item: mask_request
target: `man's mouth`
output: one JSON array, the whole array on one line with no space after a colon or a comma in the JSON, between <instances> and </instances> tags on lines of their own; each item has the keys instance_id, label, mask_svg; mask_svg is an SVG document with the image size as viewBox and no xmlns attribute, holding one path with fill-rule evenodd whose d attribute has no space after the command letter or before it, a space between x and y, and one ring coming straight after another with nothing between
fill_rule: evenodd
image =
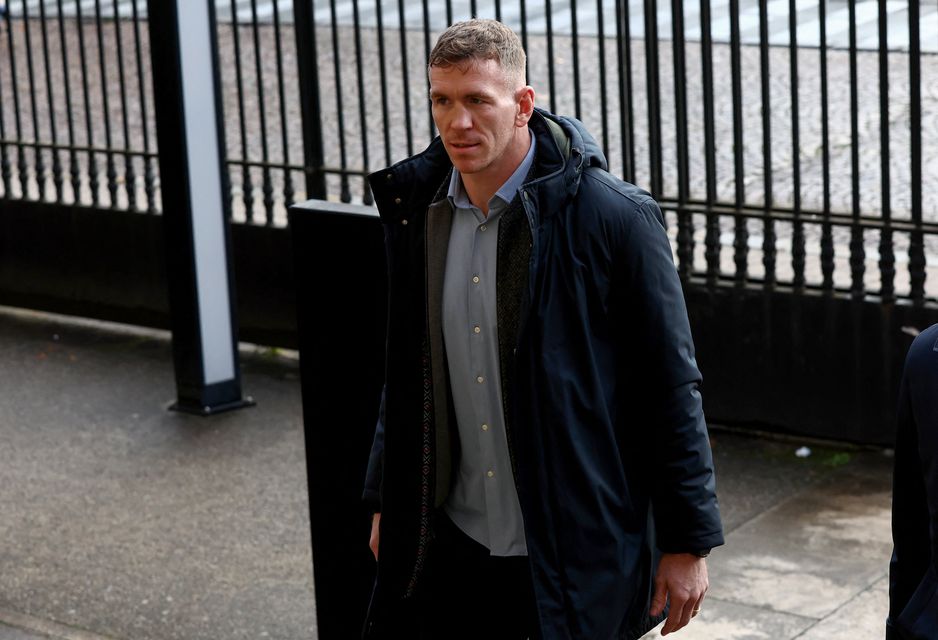
<instances>
[{"instance_id":1,"label":"man's mouth","mask_svg":"<svg viewBox=\"0 0 938 640\"><path fill-rule=\"evenodd\" d=\"M452 147L462 149L471 148L476 146L480 143L457 143L455 142L450 144Z\"/></svg>"}]
</instances>

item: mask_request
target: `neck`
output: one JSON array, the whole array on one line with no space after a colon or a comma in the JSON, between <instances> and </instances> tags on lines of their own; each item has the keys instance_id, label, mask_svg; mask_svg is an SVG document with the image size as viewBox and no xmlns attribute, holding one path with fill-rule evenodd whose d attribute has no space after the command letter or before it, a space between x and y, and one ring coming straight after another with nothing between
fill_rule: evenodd
<instances>
[{"instance_id":1,"label":"neck","mask_svg":"<svg viewBox=\"0 0 938 640\"><path fill-rule=\"evenodd\" d=\"M494 195L508 180L522 163L530 148L531 142L528 126L515 129L515 139L506 150L498 170L491 172L483 172L461 176L464 188L471 203L478 208L487 216L488 212L488 203Z\"/></svg>"}]
</instances>

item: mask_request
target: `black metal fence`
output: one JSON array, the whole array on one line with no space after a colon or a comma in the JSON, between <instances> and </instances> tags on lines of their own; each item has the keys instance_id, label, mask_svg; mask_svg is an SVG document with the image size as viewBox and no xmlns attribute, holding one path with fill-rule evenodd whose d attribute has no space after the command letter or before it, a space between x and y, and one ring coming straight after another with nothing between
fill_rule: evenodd
<instances>
[{"instance_id":1,"label":"black metal fence","mask_svg":"<svg viewBox=\"0 0 938 640\"><path fill-rule=\"evenodd\" d=\"M612 172L651 191L666 209L681 275L687 281L842 292L859 299L872 294L886 301L906 297L919 304L937 295L938 189L938 115L938 5L920 2L789 0L786 7L763 0L586 0L446 0L334 0L303 3L286 0L240 0L216 2L233 220L283 227L287 206L308 196L371 204L363 176L423 148L435 133L426 93L425 59L437 33L450 22L474 15L499 18L519 31L529 55L529 78L543 107L582 119L605 150ZM7 200L33 200L156 213L160 203L149 67L145 0L9 0L0 36L6 55L0 67L0 193Z\"/></svg>"},{"instance_id":2,"label":"black metal fence","mask_svg":"<svg viewBox=\"0 0 938 640\"><path fill-rule=\"evenodd\" d=\"M338 0L292 3L288 0L217 0L216 33L220 62L239 320L242 339L296 347L294 276L286 211L291 202L317 198L303 209L349 210L340 201L369 205L364 175L421 149L434 136L424 62L437 33L452 21L474 15L498 17L518 30L529 54L529 79L542 106L582 119L604 149L612 172L651 191L664 207L703 370L709 419L867 442L888 443L904 354L916 329L938 321L938 163L938 3L825 0L586 0L575 4L567 0ZM0 4L0 191L0 303L158 326L168 325L160 192L146 0L2 0ZM315 256L318 274L355 257L357 270L379 279L384 259L347 248L363 240L328 236L331 251ZM380 234L377 218L365 216L372 232Z\"/></svg>"},{"instance_id":3,"label":"black metal fence","mask_svg":"<svg viewBox=\"0 0 938 640\"><path fill-rule=\"evenodd\" d=\"M930 99L938 78L936 6L910 2L901 7L885 2L787 2L786 12L767 0L738 1L507 2L370 4L353 2L350 19L332 1L319 37L321 72L323 132L329 193L346 201L370 202L360 175L422 148L435 133L426 97L424 61L437 31L450 21L476 15L500 18L519 31L529 54L529 79L544 107L582 119L604 149L613 172L651 191L668 211L676 254L683 279L718 284L777 286L845 293L858 299L873 293L888 301L904 296L918 303L936 295L934 262L925 260L936 249L938 176L921 162L938 154L938 103Z\"/></svg>"},{"instance_id":4,"label":"black metal fence","mask_svg":"<svg viewBox=\"0 0 938 640\"><path fill-rule=\"evenodd\" d=\"M145 28L141 28L136 1L130 5L132 19L115 21L109 18L106 9L115 10L118 0L88 2L11 0L3 11L0 56L0 193L4 199L76 204L100 208L156 212L160 207L149 75L149 53Z\"/></svg>"}]
</instances>

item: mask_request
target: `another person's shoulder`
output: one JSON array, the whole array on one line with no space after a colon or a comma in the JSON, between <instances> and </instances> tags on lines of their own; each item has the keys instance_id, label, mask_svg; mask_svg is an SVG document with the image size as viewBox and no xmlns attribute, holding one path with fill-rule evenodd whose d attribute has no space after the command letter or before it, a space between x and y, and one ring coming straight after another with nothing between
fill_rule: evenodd
<instances>
[{"instance_id":1,"label":"another person's shoulder","mask_svg":"<svg viewBox=\"0 0 938 640\"><path fill-rule=\"evenodd\" d=\"M908 375L915 375L928 374L935 375L938 370L938 323L921 332L915 339L910 347L906 363L906 371Z\"/></svg>"},{"instance_id":2,"label":"another person's shoulder","mask_svg":"<svg viewBox=\"0 0 938 640\"><path fill-rule=\"evenodd\" d=\"M914 340L910 349L910 353L927 353L934 352L938 355L938 324L934 324L921 332Z\"/></svg>"}]
</instances>

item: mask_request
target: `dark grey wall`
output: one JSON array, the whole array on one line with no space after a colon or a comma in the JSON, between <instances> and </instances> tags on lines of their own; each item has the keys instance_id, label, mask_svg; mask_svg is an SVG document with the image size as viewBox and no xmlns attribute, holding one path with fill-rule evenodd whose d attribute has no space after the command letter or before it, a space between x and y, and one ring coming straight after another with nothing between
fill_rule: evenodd
<instances>
[{"instance_id":1,"label":"dark grey wall","mask_svg":"<svg viewBox=\"0 0 938 640\"><path fill-rule=\"evenodd\" d=\"M811 292L799 296L782 289L770 293L756 288L721 287L708 292L704 287L689 286L686 292L699 363L704 376L703 392L705 409L710 421L865 443L893 444L896 405L904 358L914 337L910 332L938 322L938 309L933 305L917 308L905 303L883 305L876 301L858 301Z\"/></svg>"},{"instance_id":2,"label":"dark grey wall","mask_svg":"<svg viewBox=\"0 0 938 640\"><path fill-rule=\"evenodd\" d=\"M30 308L162 328L169 328L163 235L160 216L37 203L0 201L0 304ZM291 239L287 229L234 224L231 231L241 340L290 347L297 347Z\"/></svg>"}]
</instances>

